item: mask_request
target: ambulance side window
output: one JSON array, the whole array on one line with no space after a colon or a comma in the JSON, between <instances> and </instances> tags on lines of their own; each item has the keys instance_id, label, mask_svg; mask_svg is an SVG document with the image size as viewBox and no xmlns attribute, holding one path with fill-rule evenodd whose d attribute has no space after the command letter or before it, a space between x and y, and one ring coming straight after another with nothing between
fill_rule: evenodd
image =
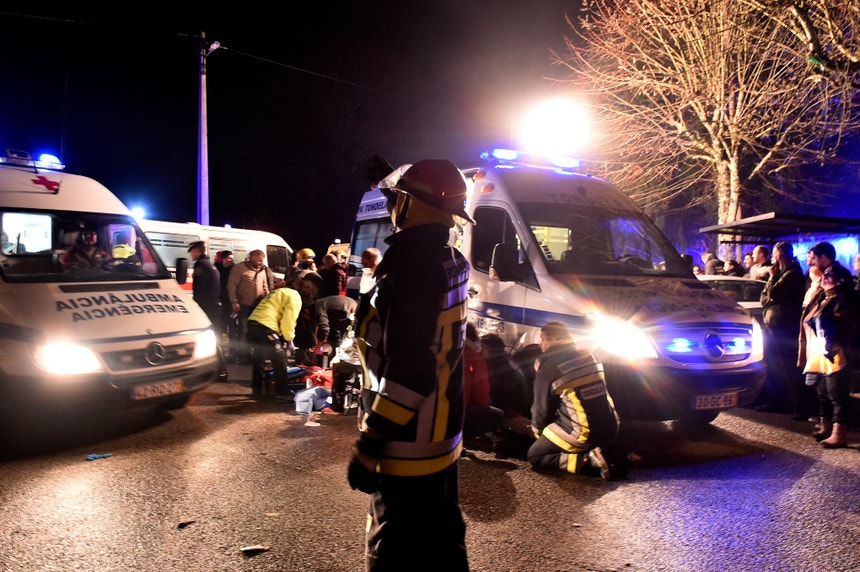
<instances>
[{"instance_id":1,"label":"ambulance side window","mask_svg":"<svg viewBox=\"0 0 860 572\"><path fill-rule=\"evenodd\" d=\"M517 282L533 287L537 287L537 280L524 250L522 242L517 234L508 214L503 209L492 207L479 207L475 212L474 216L476 223L472 229L472 246L471 259L473 267L476 271L488 273L492 262L494 249L499 244L516 244L516 249L519 269Z\"/></svg>"}]
</instances>

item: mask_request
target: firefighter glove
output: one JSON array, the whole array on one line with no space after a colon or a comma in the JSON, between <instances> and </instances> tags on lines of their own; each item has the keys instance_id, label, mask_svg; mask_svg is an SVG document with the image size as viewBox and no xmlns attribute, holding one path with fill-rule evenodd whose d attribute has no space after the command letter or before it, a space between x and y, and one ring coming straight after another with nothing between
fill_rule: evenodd
<instances>
[{"instance_id":1,"label":"firefighter glove","mask_svg":"<svg viewBox=\"0 0 860 572\"><path fill-rule=\"evenodd\" d=\"M352 455L348 466L347 475L348 481L352 489L370 494L378 490L378 482L379 476L376 469L378 460L382 453L383 441L379 439L372 439L364 437L358 440L353 448Z\"/></svg>"}]
</instances>

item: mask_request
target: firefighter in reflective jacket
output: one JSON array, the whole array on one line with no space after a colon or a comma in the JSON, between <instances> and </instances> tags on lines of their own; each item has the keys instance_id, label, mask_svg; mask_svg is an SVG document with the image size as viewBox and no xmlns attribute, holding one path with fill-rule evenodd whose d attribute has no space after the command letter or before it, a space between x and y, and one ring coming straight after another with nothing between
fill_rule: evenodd
<instances>
[{"instance_id":1,"label":"firefighter in reflective jacket","mask_svg":"<svg viewBox=\"0 0 860 572\"><path fill-rule=\"evenodd\" d=\"M527 457L532 466L560 470L572 473L599 475L606 480L623 477L621 466L615 467L616 460L610 457L606 449L618 433L619 419L606 386L602 364L590 353L577 350L566 326L558 322L550 322L541 329L541 349L544 353L539 357L539 365L534 384L534 399L532 409L532 424L537 440L529 449Z\"/></svg>"},{"instance_id":2,"label":"firefighter in reflective jacket","mask_svg":"<svg viewBox=\"0 0 860 572\"><path fill-rule=\"evenodd\" d=\"M463 407L463 381L462 356L466 326L468 263L459 251L447 243L457 216L472 222L464 210L466 187L464 178L456 166L446 160L426 160L398 169L378 185L388 197L390 214L397 230L387 241L389 248L375 273L377 284L361 297L356 316L356 337L361 353L364 380L359 413L359 435L348 470L349 485L371 495L366 538L366 571L403 570L409 562L420 562L425 570L468 571L464 521L459 502L458 463L462 447Z\"/></svg>"}]
</instances>

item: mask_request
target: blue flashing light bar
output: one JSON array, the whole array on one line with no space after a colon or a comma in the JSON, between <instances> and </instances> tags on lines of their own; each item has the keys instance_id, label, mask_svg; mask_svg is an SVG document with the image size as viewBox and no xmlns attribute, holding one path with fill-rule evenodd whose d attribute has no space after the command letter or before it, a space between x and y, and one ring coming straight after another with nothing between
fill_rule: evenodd
<instances>
[{"instance_id":1,"label":"blue flashing light bar","mask_svg":"<svg viewBox=\"0 0 860 572\"><path fill-rule=\"evenodd\" d=\"M581 164L579 160L574 158L562 156L548 156L532 153L507 149L497 148L489 151L482 152L480 156L482 160L485 160L501 166L527 166L539 168L569 170L578 169Z\"/></svg>"},{"instance_id":2,"label":"blue flashing light bar","mask_svg":"<svg viewBox=\"0 0 860 572\"><path fill-rule=\"evenodd\" d=\"M5 156L0 156L0 164L4 164L17 166L41 168L51 170L63 170L65 167L55 155L44 153L40 155L38 159L33 159L30 153L26 151L7 149Z\"/></svg>"}]
</instances>

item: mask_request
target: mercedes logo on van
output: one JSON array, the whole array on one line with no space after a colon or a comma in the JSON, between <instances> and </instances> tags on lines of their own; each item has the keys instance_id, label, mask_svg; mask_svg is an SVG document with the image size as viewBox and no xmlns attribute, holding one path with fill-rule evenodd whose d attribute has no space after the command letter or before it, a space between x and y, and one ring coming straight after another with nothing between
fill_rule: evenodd
<instances>
[{"instance_id":1,"label":"mercedes logo on van","mask_svg":"<svg viewBox=\"0 0 860 572\"><path fill-rule=\"evenodd\" d=\"M707 332L704 337L703 350L704 348L705 357L711 361L716 362L720 361L723 357L725 353L725 346L719 335L714 332Z\"/></svg>"},{"instance_id":2,"label":"mercedes logo on van","mask_svg":"<svg viewBox=\"0 0 860 572\"><path fill-rule=\"evenodd\" d=\"M153 366L157 366L163 364L165 361L167 356L165 347L160 342L151 342L146 348L144 352L144 357L147 363Z\"/></svg>"}]
</instances>

